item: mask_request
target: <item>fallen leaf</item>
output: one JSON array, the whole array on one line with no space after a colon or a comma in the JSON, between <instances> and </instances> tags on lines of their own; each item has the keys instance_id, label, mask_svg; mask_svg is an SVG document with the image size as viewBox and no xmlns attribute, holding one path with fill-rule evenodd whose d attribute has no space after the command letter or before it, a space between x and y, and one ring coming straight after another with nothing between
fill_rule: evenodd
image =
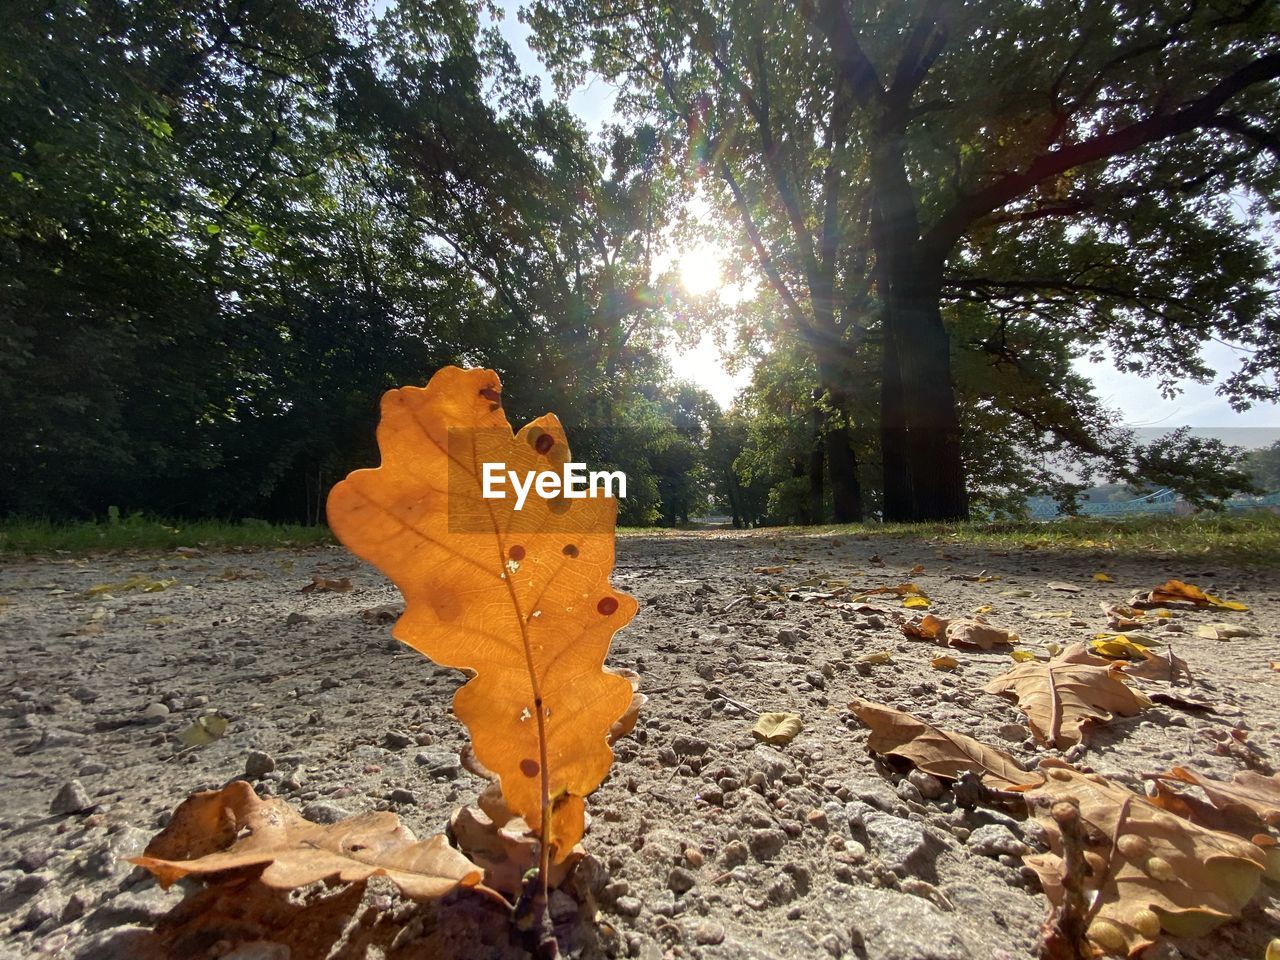
<instances>
[{"instance_id":1,"label":"fallen leaf","mask_svg":"<svg viewBox=\"0 0 1280 960\"><path fill-rule=\"evenodd\" d=\"M1258 632L1252 628L1228 623L1217 622L1198 625L1195 632L1196 636L1203 639L1218 640L1228 640L1243 637L1258 636Z\"/></svg>"},{"instance_id":2,"label":"fallen leaf","mask_svg":"<svg viewBox=\"0 0 1280 960\"><path fill-rule=\"evenodd\" d=\"M1189 605L1196 607L1212 607L1237 611L1247 611L1248 607L1237 602L1223 600L1202 590L1195 586L1176 579L1171 579L1145 594L1140 593L1130 600L1130 605L1137 607L1162 607L1171 604Z\"/></svg>"},{"instance_id":3,"label":"fallen leaf","mask_svg":"<svg viewBox=\"0 0 1280 960\"><path fill-rule=\"evenodd\" d=\"M624 668L618 668L614 672L628 681L632 689L632 699L627 709L621 717L613 723L607 735L607 742L611 746L632 732L638 720L639 713L649 698L640 692L641 680L639 674L634 671Z\"/></svg>"},{"instance_id":4,"label":"fallen leaf","mask_svg":"<svg viewBox=\"0 0 1280 960\"><path fill-rule=\"evenodd\" d=\"M910 713L862 699L854 699L848 707L872 732L867 746L876 753L904 757L926 773L954 780L968 771L978 774L987 786L1000 790L1017 790L1043 782L1042 774L1027 771L1009 754L959 733L936 727Z\"/></svg>"},{"instance_id":5,"label":"fallen leaf","mask_svg":"<svg viewBox=\"0 0 1280 960\"><path fill-rule=\"evenodd\" d=\"M1069 882L1082 885L1088 913L1076 919L1087 924L1087 938L1103 953L1135 956L1153 943L1162 929L1176 936L1199 936L1238 915L1256 891L1265 864L1262 849L1230 834L1206 829L1166 812L1139 795L1100 776L1080 772L1059 760L1047 759L1040 764L1046 781L1025 793L1028 808L1047 834L1050 852L1023 858L1037 873L1051 906L1050 929L1070 904L1070 889L1065 883L1063 830L1056 816L1079 816L1085 871Z\"/></svg>"},{"instance_id":6,"label":"fallen leaf","mask_svg":"<svg viewBox=\"0 0 1280 960\"><path fill-rule=\"evenodd\" d=\"M1017 598L1030 598L1035 596L1035 592L1025 589L1012 588L1001 591L998 595L1002 597Z\"/></svg>"},{"instance_id":7,"label":"fallen leaf","mask_svg":"<svg viewBox=\"0 0 1280 960\"><path fill-rule=\"evenodd\" d=\"M360 611L360 618L368 623L381 624L392 623L402 615L404 608L398 604L388 604Z\"/></svg>"},{"instance_id":8,"label":"fallen leaf","mask_svg":"<svg viewBox=\"0 0 1280 960\"><path fill-rule=\"evenodd\" d=\"M1012 659L1018 663L1030 662L1038 659L1036 655L1030 651L1016 649L1009 652Z\"/></svg>"},{"instance_id":9,"label":"fallen leaf","mask_svg":"<svg viewBox=\"0 0 1280 960\"><path fill-rule=\"evenodd\" d=\"M983 687L986 692L1014 697L1027 719L1027 724L1038 742L1063 749L1081 741L1085 724L1109 721L1114 714L1135 715L1151 704L1148 698L1125 683L1122 674L1105 660L1091 655L1082 644L1074 644L1051 661L1020 664Z\"/></svg>"},{"instance_id":10,"label":"fallen leaf","mask_svg":"<svg viewBox=\"0 0 1280 960\"><path fill-rule=\"evenodd\" d=\"M200 717L177 733L176 737L186 748L202 747L214 742L224 736L228 728L229 724L225 718L212 714Z\"/></svg>"},{"instance_id":11,"label":"fallen leaf","mask_svg":"<svg viewBox=\"0 0 1280 960\"><path fill-rule=\"evenodd\" d=\"M988 650L1018 643L1019 635L980 621L961 619L947 620L928 614L921 618L914 618L901 625L902 632L909 637L929 640L952 647Z\"/></svg>"},{"instance_id":12,"label":"fallen leaf","mask_svg":"<svg viewBox=\"0 0 1280 960\"><path fill-rule=\"evenodd\" d=\"M1071 619L1073 615L1073 610L1061 610L1059 611L1032 611L1027 615L1033 619Z\"/></svg>"},{"instance_id":13,"label":"fallen leaf","mask_svg":"<svg viewBox=\"0 0 1280 960\"><path fill-rule=\"evenodd\" d=\"M873 665L885 665L893 662L891 650L881 650L860 656L856 662Z\"/></svg>"},{"instance_id":14,"label":"fallen leaf","mask_svg":"<svg viewBox=\"0 0 1280 960\"><path fill-rule=\"evenodd\" d=\"M913 576L925 572L926 567L922 564L916 564L908 572L908 576Z\"/></svg>"},{"instance_id":15,"label":"fallen leaf","mask_svg":"<svg viewBox=\"0 0 1280 960\"><path fill-rule=\"evenodd\" d=\"M178 582L176 578L162 579L154 579L141 575L137 575L126 580L113 583L106 583L93 586L86 591L84 596L89 598L98 597L103 595L135 591L150 593L161 592L175 586Z\"/></svg>"},{"instance_id":16,"label":"fallen leaf","mask_svg":"<svg viewBox=\"0 0 1280 960\"><path fill-rule=\"evenodd\" d=\"M1096 654L1111 660L1144 661L1149 651L1147 647L1137 643L1132 638L1125 636L1114 636L1103 639L1096 639L1091 642L1090 646Z\"/></svg>"},{"instance_id":17,"label":"fallen leaf","mask_svg":"<svg viewBox=\"0 0 1280 960\"><path fill-rule=\"evenodd\" d=\"M1186 661L1174 654L1170 647L1162 656L1144 650L1143 659L1136 663L1124 664L1121 668L1126 675L1147 680L1175 683L1183 676L1190 683L1192 678Z\"/></svg>"},{"instance_id":18,"label":"fallen leaf","mask_svg":"<svg viewBox=\"0 0 1280 960\"><path fill-rule=\"evenodd\" d=\"M421 842L389 812L369 812L326 826L305 821L292 806L278 798L260 799L248 783L237 779L221 790L195 793L176 809L168 825L149 843L143 856L128 861L149 870L165 890L177 880L190 876L209 876L243 868L262 867L260 880L269 887L292 890L324 879L358 883L376 875L387 876L407 897L417 900L437 899L460 887L478 887L483 872L450 845L442 834Z\"/></svg>"},{"instance_id":19,"label":"fallen leaf","mask_svg":"<svg viewBox=\"0 0 1280 960\"><path fill-rule=\"evenodd\" d=\"M313 575L313 581L302 588L299 592L308 594L318 592L348 592L352 590L353 586L350 578L329 579L319 575Z\"/></svg>"},{"instance_id":20,"label":"fallen leaf","mask_svg":"<svg viewBox=\"0 0 1280 960\"><path fill-rule=\"evenodd\" d=\"M1264 960L1280 960L1280 937L1271 940L1266 949Z\"/></svg>"},{"instance_id":21,"label":"fallen leaf","mask_svg":"<svg viewBox=\"0 0 1280 960\"><path fill-rule=\"evenodd\" d=\"M1082 589L1078 586L1067 582L1059 581L1051 581L1046 584L1047 588L1058 592L1077 593Z\"/></svg>"},{"instance_id":22,"label":"fallen leaf","mask_svg":"<svg viewBox=\"0 0 1280 960\"><path fill-rule=\"evenodd\" d=\"M1242 771L1235 773L1231 782L1225 782L1205 777L1182 767L1175 767L1166 773L1146 775L1148 779L1170 784L1187 784L1201 788L1211 807L1225 815L1251 827L1261 823L1270 826L1280 825L1280 775L1266 776L1253 771ZM1191 795L1181 795L1183 800L1197 804L1204 803Z\"/></svg>"},{"instance_id":23,"label":"fallen leaf","mask_svg":"<svg viewBox=\"0 0 1280 960\"><path fill-rule=\"evenodd\" d=\"M1269 661L1270 668L1274 671L1280 671L1280 661Z\"/></svg>"},{"instance_id":24,"label":"fallen leaf","mask_svg":"<svg viewBox=\"0 0 1280 960\"><path fill-rule=\"evenodd\" d=\"M518 512L513 497L482 499L481 463L503 463L520 477L561 468L572 459L560 420L548 413L513 435L501 407L500 380L492 371L446 367L435 374L426 388L401 388L384 395L378 436L383 462L375 469L357 471L333 488L328 501L329 526L348 548L384 571L403 593L407 607L391 634L441 664L474 673L453 697L454 714L469 728L477 758L498 776L509 809L537 830L552 861L561 862L583 836L585 797L599 785L613 761L607 735L634 702L631 682L602 666L613 634L635 616L637 601L608 584L614 561L615 500L611 497L545 498L532 491Z\"/></svg>"},{"instance_id":25,"label":"fallen leaf","mask_svg":"<svg viewBox=\"0 0 1280 960\"><path fill-rule=\"evenodd\" d=\"M784 712L761 713L751 732L756 739L774 745L787 745L804 729L800 715Z\"/></svg>"},{"instance_id":26,"label":"fallen leaf","mask_svg":"<svg viewBox=\"0 0 1280 960\"><path fill-rule=\"evenodd\" d=\"M1097 582L1114 582L1113 578L1105 572L1099 571L1092 574L1092 579Z\"/></svg>"},{"instance_id":27,"label":"fallen leaf","mask_svg":"<svg viewBox=\"0 0 1280 960\"><path fill-rule=\"evenodd\" d=\"M902 602L903 607L914 609L925 609L930 606L930 602L927 598L920 596L911 596L905 598Z\"/></svg>"},{"instance_id":28,"label":"fallen leaf","mask_svg":"<svg viewBox=\"0 0 1280 960\"><path fill-rule=\"evenodd\" d=\"M1108 629L1121 632L1139 628L1145 625L1143 621L1146 615L1144 611L1130 606L1102 601L1100 605L1104 614L1108 617Z\"/></svg>"},{"instance_id":29,"label":"fallen leaf","mask_svg":"<svg viewBox=\"0 0 1280 960\"><path fill-rule=\"evenodd\" d=\"M918 596L927 598L927 594L915 583L906 582L891 586L882 586L871 589L853 598L855 602L865 600L872 596L884 594L892 594L899 597Z\"/></svg>"},{"instance_id":30,"label":"fallen leaf","mask_svg":"<svg viewBox=\"0 0 1280 960\"><path fill-rule=\"evenodd\" d=\"M522 891L525 875L539 864L537 835L524 820L514 815L505 804L498 780L492 779L475 804L458 808L450 817L450 834L467 857L484 870L484 884L514 900ZM551 888L557 888L585 855L585 851L579 843L562 862L550 865L548 881Z\"/></svg>"},{"instance_id":31,"label":"fallen leaf","mask_svg":"<svg viewBox=\"0 0 1280 960\"><path fill-rule=\"evenodd\" d=\"M949 655L938 655L930 659L931 667L938 670L953 670L959 666L959 661L955 658Z\"/></svg>"}]
</instances>

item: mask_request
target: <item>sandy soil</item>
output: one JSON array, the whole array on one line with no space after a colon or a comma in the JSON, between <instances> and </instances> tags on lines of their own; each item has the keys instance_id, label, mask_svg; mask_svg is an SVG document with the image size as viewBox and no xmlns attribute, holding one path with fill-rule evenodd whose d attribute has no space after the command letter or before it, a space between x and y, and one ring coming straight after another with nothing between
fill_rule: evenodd
<instances>
[{"instance_id":1,"label":"sandy soil","mask_svg":"<svg viewBox=\"0 0 1280 960\"><path fill-rule=\"evenodd\" d=\"M589 803L591 874L580 882L600 904L599 923L580 924L564 942L582 956L753 958L857 957L866 960L1018 960L1033 956L1046 903L1020 853L1038 846L1039 834L1010 811L962 808L920 775L905 779L866 752L867 732L846 710L851 695L894 705L1009 750L1030 765L1047 753L1029 740L1015 705L980 688L1011 665L1007 653L956 652L961 668L944 674L928 664L937 647L905 638L890 617L787 598L789 590L812 577L848 580L854 591L912 580L928 593L939 616L961 616L989 604L991 622L1020 632L1025 649L1088 638L1106 625L1098 601L1120 601L1173 575L1250 606L1249 613L1180 612L1166 636L1191 666L1197 685L1177 692L1214 705L1210 714L1161 705L1098 731L1077 763L1141 790L1140 774L1179 765L1224 780L1247 765L1270 773L1280 751L1280 677L1266 662L1280 659L1276 624L1280 593L1271 572L1151 558L1019 550L1008 554L922 541L707 533L622 539L614 582L641 600L640 614L614 642L609 663L637 670L651 699L634 734L619 744L613 772ZM137 854L185 796L250 772L260 792L280 794L319 820L372 809L393 809L420 837L442 830L451 809L474 798L482 783L455 764L465 734L449 712L458 677L390 640L387 626L360 615L399 599L385 579L335 547L310 551L58 559L0 563L0 640L4 659L0 826L0 957L143 958L156 953L150 927L184 897L181 884L165 893L122 859ZM428 915L376 883L345 905L356 919L333 943L332 956L507 956L500 922L473 903ZM1166 942L1150 955L1205 960L1261 960L1268 938L1280 934L1275 888L1206 939ZM305 955L268 931L244 928L189 955L273 960ZM751 710L789 710L803 715L805 731L786 748L756 745ZM226 737L202 749L182 750L172 734L215 711L230 721ZM178 581L162 592L87 597L89 588L138 576ZM1196 624L1223 620L1256 628L1260 635L1222 642L1195 638ZM74 779L86 789L80 812L50 814L55 797ZM301 594L313 575L353 578L352 592ZM867 666L860 656L892 650L891 664ZM982 583L953 578L982 571L999 578Z\"/></svg>"}]
</instances>

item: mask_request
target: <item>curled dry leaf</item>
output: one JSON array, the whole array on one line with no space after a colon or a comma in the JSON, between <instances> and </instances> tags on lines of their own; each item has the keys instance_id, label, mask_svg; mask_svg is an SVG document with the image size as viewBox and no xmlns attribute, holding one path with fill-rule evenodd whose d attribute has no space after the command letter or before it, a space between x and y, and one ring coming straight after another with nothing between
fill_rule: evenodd
<instances>
[{"instance_id":1,"label":"curled dry leaf","mask_svg":"<svg viewBox=\"0 0 1280 960\"><path fill-rule=\"evenodd\" d=\"M987 787L999 790L1020 790L1042 782L1043 776L1037 772L1028 772L1009 754L959 733L936 727L909 713L881 704L855 698L848 707L872 731L868 746L875 753L903 757L925 772L951 780L959 779L966 771L978 774Z\"/></svg>"},{"instance_id":2,"label":"curled dry leaf","mask_svg":"<svg viewBox=\"0 0 1280 960\"><path fill-rule=\"evenodd\" d=\"M349 592L354 588L350 578L326 578L320 575L313 575L312 582L301 588L300 592L307 594L318 592Z\"/></svg>"},{"instance_id":3,"label":"curled dry leaf","mask_svg":"<svg viewBox=\"0 0 1280 960\"><path fill-rule=\"evenodd\" d=\"M940 644L957 648L971 648L989 650L999 647L1007 647L1019 641L1018 635L978 620L958 619L953 620L943 619L930 614L914 619L903 624L901 629L906 636L934 641Z\"/></svg>"},{"instance_id":4,"label":"curled dry leaf","mask_svg":"<svg viewBox=\"0 0 1280 960\"><path fill-rule=\"evenodd\" d=\"M207 876L244 868L262 867L260 881L273 888L294 889L323 879L357 883L377 874L387 876L406 896L416 900L436 899L460 887L479 887L482 870L447 843L441 834L419 842L394 814L383 812L363 814L326 826L306 821L294 808L279 798L260 799L246 781L236 780L220 791L196 792L178 807L166 828L151 841L143 855L129 861L150 871L164 888L187 876Z\"/></svg>"},{"instance_id":5,"label":"curled dry leaf","mask_svg":"<svg viewBox=\"0 0 1280 960\"><path fill-rule=\"evenodd\" d=\"M1133 715L1150 706L1150 699L1124 682L1122 673L1107 661L1089 654L1083 644L1073 644L1059 656L1047 662L1023 663L990 682L983 689L989 693L1011 696L1018 701L1019 708L1027 717L1027 723L1038 742L1064 749L1081 741L1085 724L1110 720L1114 714Z\"/></svg>"},{"instance_id":6,"label":"curled dry leaf","mask_svg":"<svg viewBox=\"0 0 1280 960\"><path fill-rule=\"evenodd\" d=\"M640 692L641 679L637 672L625 668L618 668L614 672L628 681L632 689L632 699L625 713L616 721L612 725L607 735L607 742L611 746L632 732L638 720L639 713L643 707L647 703L648 697Z\"/></svg>"},{"instance_id":7,"label":"curled dry leaf","mask_svg":"<svg viewBox=\"0 0 1280 960\"><path fill-rule=\"evenodd\" d=\"M1051 852L1024 858L1039 876L1054 915L1068 908L1070 890L1063 884L1064 852L1062 830L1052 811L1068 803L1076 808L1083 827L1078 833L1088 870L1072 882L1084 884L1088 914L1077 919L1086 926L1088 939L1103 953L1133 956L1153 943L1162 929L1174 935L1200 935L1237 915L1256 892L1264 866L1264 853L1258 846L1226 833L1206 829L1167 812L1131 791L1100 776L1082 773L1060 761L1047 759L1040 765L1047 779L1025 794L1030 812L1045 829Z\"/></svg>"},{"instance_id":8,"label":"curled dry leaf","mask_svg":"<svg viewBox=\"0 0 1280 960\"><path fill-rule=\"evenodd\" d=\"M1128 676L1140 679L1172 683L1191 682L1192 678L1187 662L1176 655L1170 646L1161 656L1148 650L1144 652L1142 661L1134 663L1126 663L1121 666L1122 671Z\"/></svg>"},{"instance_id":9,"label":"curled dry leaf","mask_svg":"<svg viewBox=\"0 0 1280 960\"><path fill-rule=\"evenodd\" d=\"M506 895L513 900L521 894L525 874L539 864L539 848L536 834L523 819L513 814L504 802L499 782L493 779L479 797L475 805L458 808L450 817L450 833L466 856L483 869L485 885ZM579 843L560 862L552 864L549 869L548 883L551 888L559 887L586 852Z\"/></svg>"},{"instance_id":10,"label":"curled dry leaf","mask_svg":"<svg viewBox=\"0 0 1280 960\"><path fill-rule=\"evenodd\" d=\"M932 668L939 670L945 670L947 671L956 669L959 665L959 661L955 658L949 655L938 655L930 659L930 664Z\"/></svg>"},{"instance_id":11,"label":"curled dry leaf","mask_svg":"<svg viewBox=\"0 0 1280 960\"><path fill-rule=\"evenodd\" d=\"M1243 637L1250 637L1257 636L1258 632L1252 628L1223 622L1197 625L1195 634L1198 638L1214 640L1228 640Z\"/></svg>"},{"instance_id":12,"label":"curled dry leaf","mask_svg":"<svg viewBox=\"0 0 1280 960\"><path fill-rule=\"evenodd\" d=\"M518 512L515 497L482 498L482 464L500 463L520 477L561 469L572 459L560 420L548 413L513 435L501 407L500 381L494 372L446 367L435 374L426 388L401 388L384 395L378 435L382 466L355 472L333 489L327 502L330 526L347 547L385 572L403 593L407 608L391 633L440 664L475 673L454 697L454 714L469 728L477 758L499 777L506 804L545 839L544 856L562 861L579 841L584 830L584 798L600 784L612 761L608 733L634 702L631 682L602 666L613 634L635 615L637 603L608 584L613 565L616 501L611 497L545 498L532 491Z\"/></svg>"},{"instance_id":13,"label":"curled dry leaf","mask_svg":"<svg viewBox=\"0 0 1280 960\"><path fill-rule=\"evenodd\" d=\"M853 598L855 602L867 599L873 595L891 594L900 597L916 596L928 598L926 593L917 584L906 582L891 586L880 586L866 591Z\"/></svg>"},{"instance_id":14,"label":"curled dry leaf","mask_svg":"<svg viewBox=\"0 0 1280 960\"><path fill-rule=\"evenodd\" d=\"M1147 593L1140 593L1131 598L1130 605L1140 608L1165 607L1171 605L1199 607L1211 607L1236 611L1246 611L1249 607L1234 601L1228 601L1207 593L1195 586L1175 579L1171 579Z\"/></svg>"},{"instance_id":15,"label":"curled dry leaf","mask_svg":"<svg viewBox=\"0 0 1280 960\"><path fill-rule=\"evenodd\" d=\"M1099 605L1108 619L1108 628L1114 631L1123 632L1140 628L1145 626L1145 612L1137 608L1122 604L1110 603L1103 601Z\"/></svg>"},{"instance_id":16,"label":"curled dry leaf","mask_svg":"<svg viewBox=\"0 0 1280 960\"><path fill-rule=\"evenodd\" d=\"M775 745L784 745L790 743L803 729L803 724L799 715L785 712L762 713L752 729L753 736L758 740Z\"/></svg>"},{"instance_id":17,"label":"curled dry leaf","mask_svg":"<svg viewBox=\"0 0 1280 960\"><path fill-rule=\"evenodd\" d=\"M1255 828L1259 823L1274 826L1280 825L1280 775L1266 776L1253 771L1237 772L1230 783L1205 777L1181 767L1175 767L1166 773L1149 775L1148 778L1165 785L1188 785L1200 788L1208 799L1208 806L1228 818ZM1199 822L1205 822L1202 816L1204 803L1192 794L1172 794L1165 792L1164 797L1176 797L1182 805L1162 801L1159 794L1154 802Z\"/></svg>"}]
</instances>

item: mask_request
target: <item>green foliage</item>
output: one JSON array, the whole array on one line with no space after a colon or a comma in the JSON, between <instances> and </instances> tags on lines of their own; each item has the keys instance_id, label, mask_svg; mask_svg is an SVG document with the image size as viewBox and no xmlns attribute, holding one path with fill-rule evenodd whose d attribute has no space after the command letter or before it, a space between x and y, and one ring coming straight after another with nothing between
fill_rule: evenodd
<instances>
[{"instance_id":1,"label":"green foliage","mask_svg":"<svg viewBox=\"0 0 1280 960\"><path fill-rule=\"evenodd\" d=\"M327 527L292 524L272 524L261 521L234 523L212 520L189 521L163 519L134 513L118 522L102 521L61 522L18 518L0 519L0 554L43 556L60 553L80 556L100 552L149 551L171 551L179 547L195 549L242 549L296 548L333 543Z\"/></svg>"},{"instance_id":2,"label":"green foliage","mask_svg":"<svg viewBox=\"0 0 1280 960\"><path fill-rule=\"evenodd\" d=\"M1249 451L1241 456L1237 465L1243 472L1247 474L1255 487L1265 493L1280 492L1280 441L1276 441L1268 447Z\"/></svg>"}]
</instances>

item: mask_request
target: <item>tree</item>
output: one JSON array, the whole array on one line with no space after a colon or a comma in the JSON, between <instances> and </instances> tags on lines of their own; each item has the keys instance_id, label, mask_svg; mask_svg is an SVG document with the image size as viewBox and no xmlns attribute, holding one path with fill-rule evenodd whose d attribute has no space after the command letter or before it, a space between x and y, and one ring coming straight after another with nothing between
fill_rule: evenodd
<instances>
[{"instance_id":1,"label":"tree","mask_svg":"<svg viewBox=\"0 0 1280 960\"><path fill-rule=\"evenodd\" d=\"M1241 404L1275 393L1264 377L1280 358L1272 263L1258 237L1226 211L1232 196L1257 198L1257 211L1276 211L1277 142L1267 123L1276 113L1280 54L1275 5L1251 0L1215 5L1053 2L1031 6L994 0L962 5L947 1L859 4L856 15L840 0L790 6L763 0L645 7L565 0L534 4L531 18L548 61L569 82L586 66L629 84L631 109L667 119L673 131L684 130L697 170L717 176L758 263L817 359L838 369L866 347L867 317L874 312L881 329L880 436L887 519L948 519L968 512L961 421L944 306L968 300L1052 326L1074 325L1073 352L1124 342L1125 365L1164 378L1209 376L1193 346L1209 335L1242 343L1254 351L1224 387ZM1072 445L1098 426L1072 417L1070 404L1039 428ZM1226 272L1208 258L1220 249L1229 260Z\"/></svg>"}]
</instances>

